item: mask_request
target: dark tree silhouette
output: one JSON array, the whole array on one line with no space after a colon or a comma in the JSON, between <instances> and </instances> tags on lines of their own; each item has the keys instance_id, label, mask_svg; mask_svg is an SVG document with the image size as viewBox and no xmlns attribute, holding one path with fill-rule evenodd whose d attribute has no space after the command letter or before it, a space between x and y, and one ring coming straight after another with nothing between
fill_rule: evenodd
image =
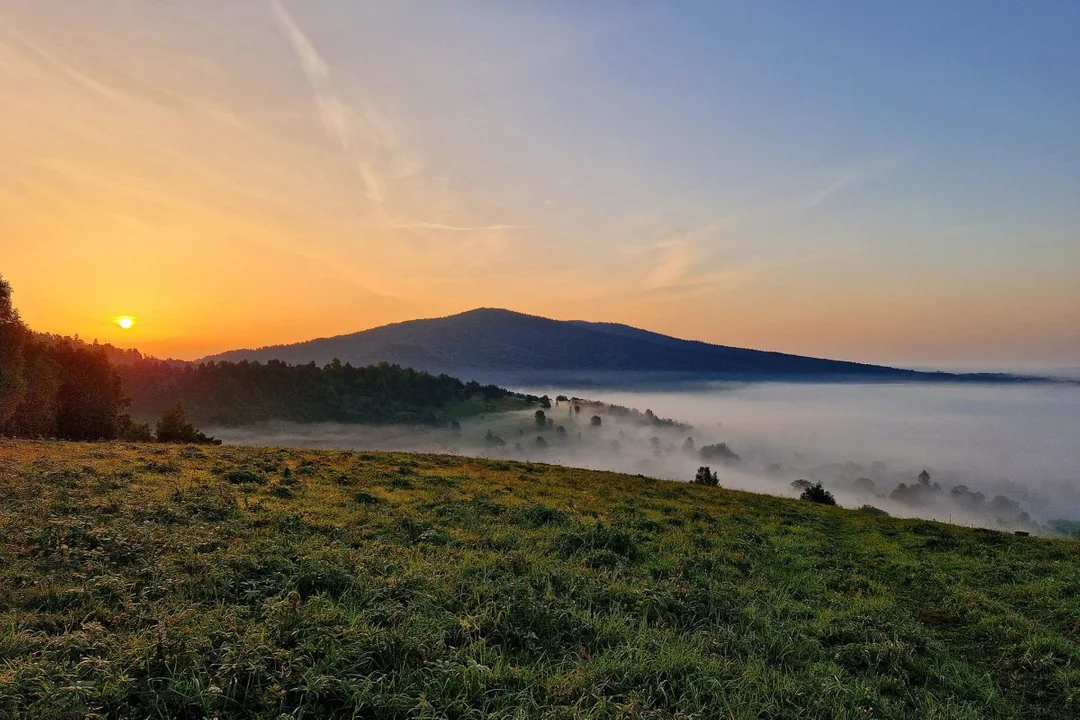
<instances>
[{"instance_id":1,"label":"dark tree silhouette","mask_svg":"<svg viewBox=\"0 0 1080 720\"><path fill-rule=\"evenodd\" d=\"M740 456L730 449L726 443L717 443L719 444L706 445L702 446L699 451L700 457L705 460L718 460L724 462L735 462L740 460Z\"/></svg>"},{"instance_id":2,"label":"dark tree silhouette","mask_svg":"<svg viewBox=\"0 0 1080 720\"><path fill-rule=\"evenodd\" d=\"M693 484L712 486L718 486L719 482L717 473L712 471L710 467L706 466L699 467L693 480Z\"/></svg>"},{"instance_id":3,"label":"dark tree silhouette","mask_svg":"<svg viewBox=\"0 0 1080 720\"><path fill-rule=\"evenodd\" d=\"M0 275L0 431L2 431L14 415L22 400L24 359L23 350L27 337L27 333L12 302L11 286Z\"/></svg>"},{"instance_id":4,"label":"dark tree silhouette","mask_svg":"<svg viewBox=\"0 0 1080 720\"><path fill-rule=\"evenodd\" d=\"M598 427L602 425L602 421L601 417L597 415L593 415L590 419L590 426Z\"/></svg>"},{"instance_id":5,"label":"dark tree silhouette","mask_svg":"<svg viewBox=\"0 0 1080 720\"><path fill-rule=\"evenodd\" d=\"M206 443L221 444L215 439L207 436L198 430L188 421L182 404L177 402L163 414L156 426L156 437L159 442L178 443Z\"/></svg>"},{"instance_id":6,"label":"dark tree silhouette","mask_svg":"<svg viewBox=\"0 0 1080 720\"><path fill-rule=\"evenodd\" d=\"M816 503L834 506L837 504L835 499L832 493L823 487L822 482L817 482L804 489L802 494L801 499Z\"/></svg>"},{"instance_id":7,"label":"dark tree silhouette","mask_svg":"<svg viewBox=\"0 0 1080 720\"><path fill-rule=\"evenodd\" d=\"M112 439L117 437L123 405L120 377L103 352L71 345L65 345L56 348L51 355L54 362L60 367L61 381L57 396L56 433L59 437L76 440Z\"/></svg>"},{"instance_id":8,"label":"dark tree silhouette","mask_svg":"<svg viewBox=\"0 0 1080 720\"><path fill-rule=\"evenodd\" d=\"M153 430L148 422L141 422L134 420L129 415L123 415L120 419L118 433L118 438L125 441L132 442L153 442L155 438Z\"/></svg>"}]
</instances>

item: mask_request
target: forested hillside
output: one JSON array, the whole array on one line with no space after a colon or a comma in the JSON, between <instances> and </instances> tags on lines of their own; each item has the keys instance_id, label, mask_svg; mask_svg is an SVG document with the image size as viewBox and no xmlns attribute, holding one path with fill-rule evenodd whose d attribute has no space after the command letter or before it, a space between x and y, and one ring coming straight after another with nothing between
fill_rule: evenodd
<instances>
[{"instance_id":1,"label":"forested hillside","mask_svg":"<svg viewBox=\"0 0 1080 720\"><path fill-rule=\"evenodd\" d=\"M60 336L33 333L21 320L13 304L10 286L0 278L0 436L89 440L121 438L139 440L150 438L150 423L179 405L197 423L232 426L271 420L373 423L443 424L471 414L526 407L536 399L517 395L495 386L483 386L384 363L376 366L356 367L334 361L321 368L313 364L293 366L282 363L227 362L195 364L144 357L137 352Z\"/></svg>"},{"instance_id":2,"label":"forested hillside","mask_svg":"<svg viewBox=\"0 0 1080 720\"><path fill-rule=\"evenodd\" d=\"M321 368L313 364L294 366L275 360L265 363L229 362L178 365L149 358L119 368L124 392L131 397L130 413L137 417L153 417L179 400L193 419L204 424L234 426L269 420L304 422L328 421L362 423L442 424L476 412L528 407L529 400L498 387L467 383L443 374L438 376L384 363L375 366L355 367L335 361Z\"/></svg>"}]
</instances>

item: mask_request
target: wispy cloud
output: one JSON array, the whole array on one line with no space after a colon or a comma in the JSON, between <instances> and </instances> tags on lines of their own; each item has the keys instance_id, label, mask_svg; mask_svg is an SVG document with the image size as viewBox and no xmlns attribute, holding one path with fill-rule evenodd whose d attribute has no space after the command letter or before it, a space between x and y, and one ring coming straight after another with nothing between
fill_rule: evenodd
<instances>
[{"instance_id":1,"label":"wispy cloud","mask_svg":"<svg viewBox=\"0 0 1080 720\"><path fill-rule=\"evenodd\" d=\"M798 203L803 210L810 210L823 204L831 197L849 187L857 184L862 178L864 174L851 170L846 170L837 178L825 186L809 194Z\"/></svg>"},{"instance_id":2,"label":"wispy cloud","mask_svg":"<svg viewBox=\"0 0 1080 720\"><path fill-rule=\"evenodd\" d=\"M795 202L796 209L803 211L808 211L823 205L833 197L874 179L898 167L904 160L903 155L891 154L870 161L856 167L852 167L841 170L835 178L820 188L808 193Z\"/></svg>"},{"instance_id":3,"label":"wispy cloud","mask_svg":"<svg viewBox=\"0 0 1080 720\"><path fill-rule=\"evenodd\" d=\"M280 0L269 0L274 16L297 56L300 66L314 94L317 113L327 137L338 145L341 150L354 156L359 176L365 188L365 197L379 206L387 200L386 183L373 158L360 152L359 144L374 145L379 149L391 148L397 144L397 137L388 121L369 101L363 103L365 110L362 118L336 89L328 64Z\"/></svg>"},{"instance_id":4,"label":"wispy cloud","mask_svg":"<svg viewBox=\"0 0 1080 720\"><path fill-rule=\"evenodd\" d=\"M427 222L415 222L413 223L401 224L394 226L399 229L420 230L430 230L460 232L480 232L495 231L518 230L528 229L529 226L522 225L500 224L477 226L459 226L446 224Z\"/></svg>"},{"instance_id":5,"label":"wispy cloud","mask_svg":"<svg viewBox=\"0 0 1080 720\"><path fill-rule=\"evenodd\" d=\"M678 239L659 245L657 249L662 252L662 258L652 271L648 273L643 284L644 289L653 289L672 286L681 282L685 279L691 263L691 253L688 241L684 239Z\"/></svg>"},{"instance_id":6,"label":"wispy cloud","mask_svg":"<svg viewBox=\"0 0 1080 720\"><path fill-rule=\"evenodd\" d=\"M80 88L86 91L111 101L125 99L125 95L115 88L77 69L47 47L6 24L0 22L0 30L8 38L6 42L0 38L0 44L13 46L17 45L24 52Z\"/></svg>"},{"instance_id":7,"label":"wispy cloud","mask_svg":"<svg viewBox=\"0 0 1080 720\"><path fill-rule=\"evenodd\" d=\"M699 253L700 241L711 236L732 223L732 218L724 217L710 222L695 229L665 238L645 248L652 257L660 256L653 268L647 273L641 286L643 290L655 290L692 282L694 277L700 276L703 270ZM695 259L698 263L695 267Z\"/></svg>"},{"instance_id":8,"label":"wispy cloud","mask_svg":"<svg viewBox=\"0 0 1080 720\"><path fill-rule=\"evenodd\" d=\"M393 238L399 242L413 242L421 232L479 233L485 236L497 231L520 231L527 226L503 223L461 222L463 213L447 179L430 173L424 155L410 143L397 123L352 81L346 94L339 90L332 69L320 51L292 16L282 0L270 0L270 5L281 31L289 41L315 98L316 112L326 135L346 156L353 165L363 189L363 195L372 205L367 221L379 232L413 231ZM487 237L473 240L462 238L454 248L423 248L424 254L445 256L475 243L494 252L493 240Z\"/></svg>"}]
</instances>

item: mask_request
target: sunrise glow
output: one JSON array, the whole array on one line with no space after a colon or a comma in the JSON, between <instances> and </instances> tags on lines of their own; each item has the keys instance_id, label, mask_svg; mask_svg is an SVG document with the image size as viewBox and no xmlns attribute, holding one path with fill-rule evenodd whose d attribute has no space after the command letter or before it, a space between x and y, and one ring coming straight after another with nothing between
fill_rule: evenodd
<instances>
[{"instance_id":1,"label":"sunrise glow","mask_svg":"<svg viewBox=\"0 0 1080 720\"><path fill-rule=\"evenodd\" d=\"M958 27L997 28L984 39L941 26L911 53L865 39L924 26L906 2L833 14L813 3L642 4L508 3L495 13L483 4L358 3L335 0L232 3L116 3L111 15L94 3L0 1L0 270L18 291L22 317L40 331L125 342L137 327L141 352L192 360L215 352L345 334L393 322L495 306L553 318L617 322L713 343L874 362L1069 364L1080 356L1080 233L1077 125L1075 2L1038 16L1016 5L940 10ZM154 325L117 323L112 309L135 298Z\"/></svg>"},{"instance_id":2,"label":"sunrise glow","mask_svg":"<svg viewBox=\"0 0 1080 720\"><path fill-rule=\"evenodd\" d=\"M121 329L128 330L134 327L135 323L135 319L130 316L120 316L115 318L115 322Z\"/></svg>"}]
</instances>

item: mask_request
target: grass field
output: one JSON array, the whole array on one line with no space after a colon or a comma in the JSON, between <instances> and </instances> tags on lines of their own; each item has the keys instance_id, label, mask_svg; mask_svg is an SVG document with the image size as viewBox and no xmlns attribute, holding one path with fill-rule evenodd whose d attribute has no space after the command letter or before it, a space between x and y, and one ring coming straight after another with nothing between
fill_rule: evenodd
<instances>
[{"instance_id":1,"label":"grass field","mask_svg":"<svg viewBox=\"0 0 1080 720\"><path fill-rule=\"evenodd\" d=\"M0 442L0 718L418 717L761 718L1074 718L1080 716L1080 543L973 530L825 507L804 502L599 472L438 456L216 447Z\"/></svg>"}]
</instances>

